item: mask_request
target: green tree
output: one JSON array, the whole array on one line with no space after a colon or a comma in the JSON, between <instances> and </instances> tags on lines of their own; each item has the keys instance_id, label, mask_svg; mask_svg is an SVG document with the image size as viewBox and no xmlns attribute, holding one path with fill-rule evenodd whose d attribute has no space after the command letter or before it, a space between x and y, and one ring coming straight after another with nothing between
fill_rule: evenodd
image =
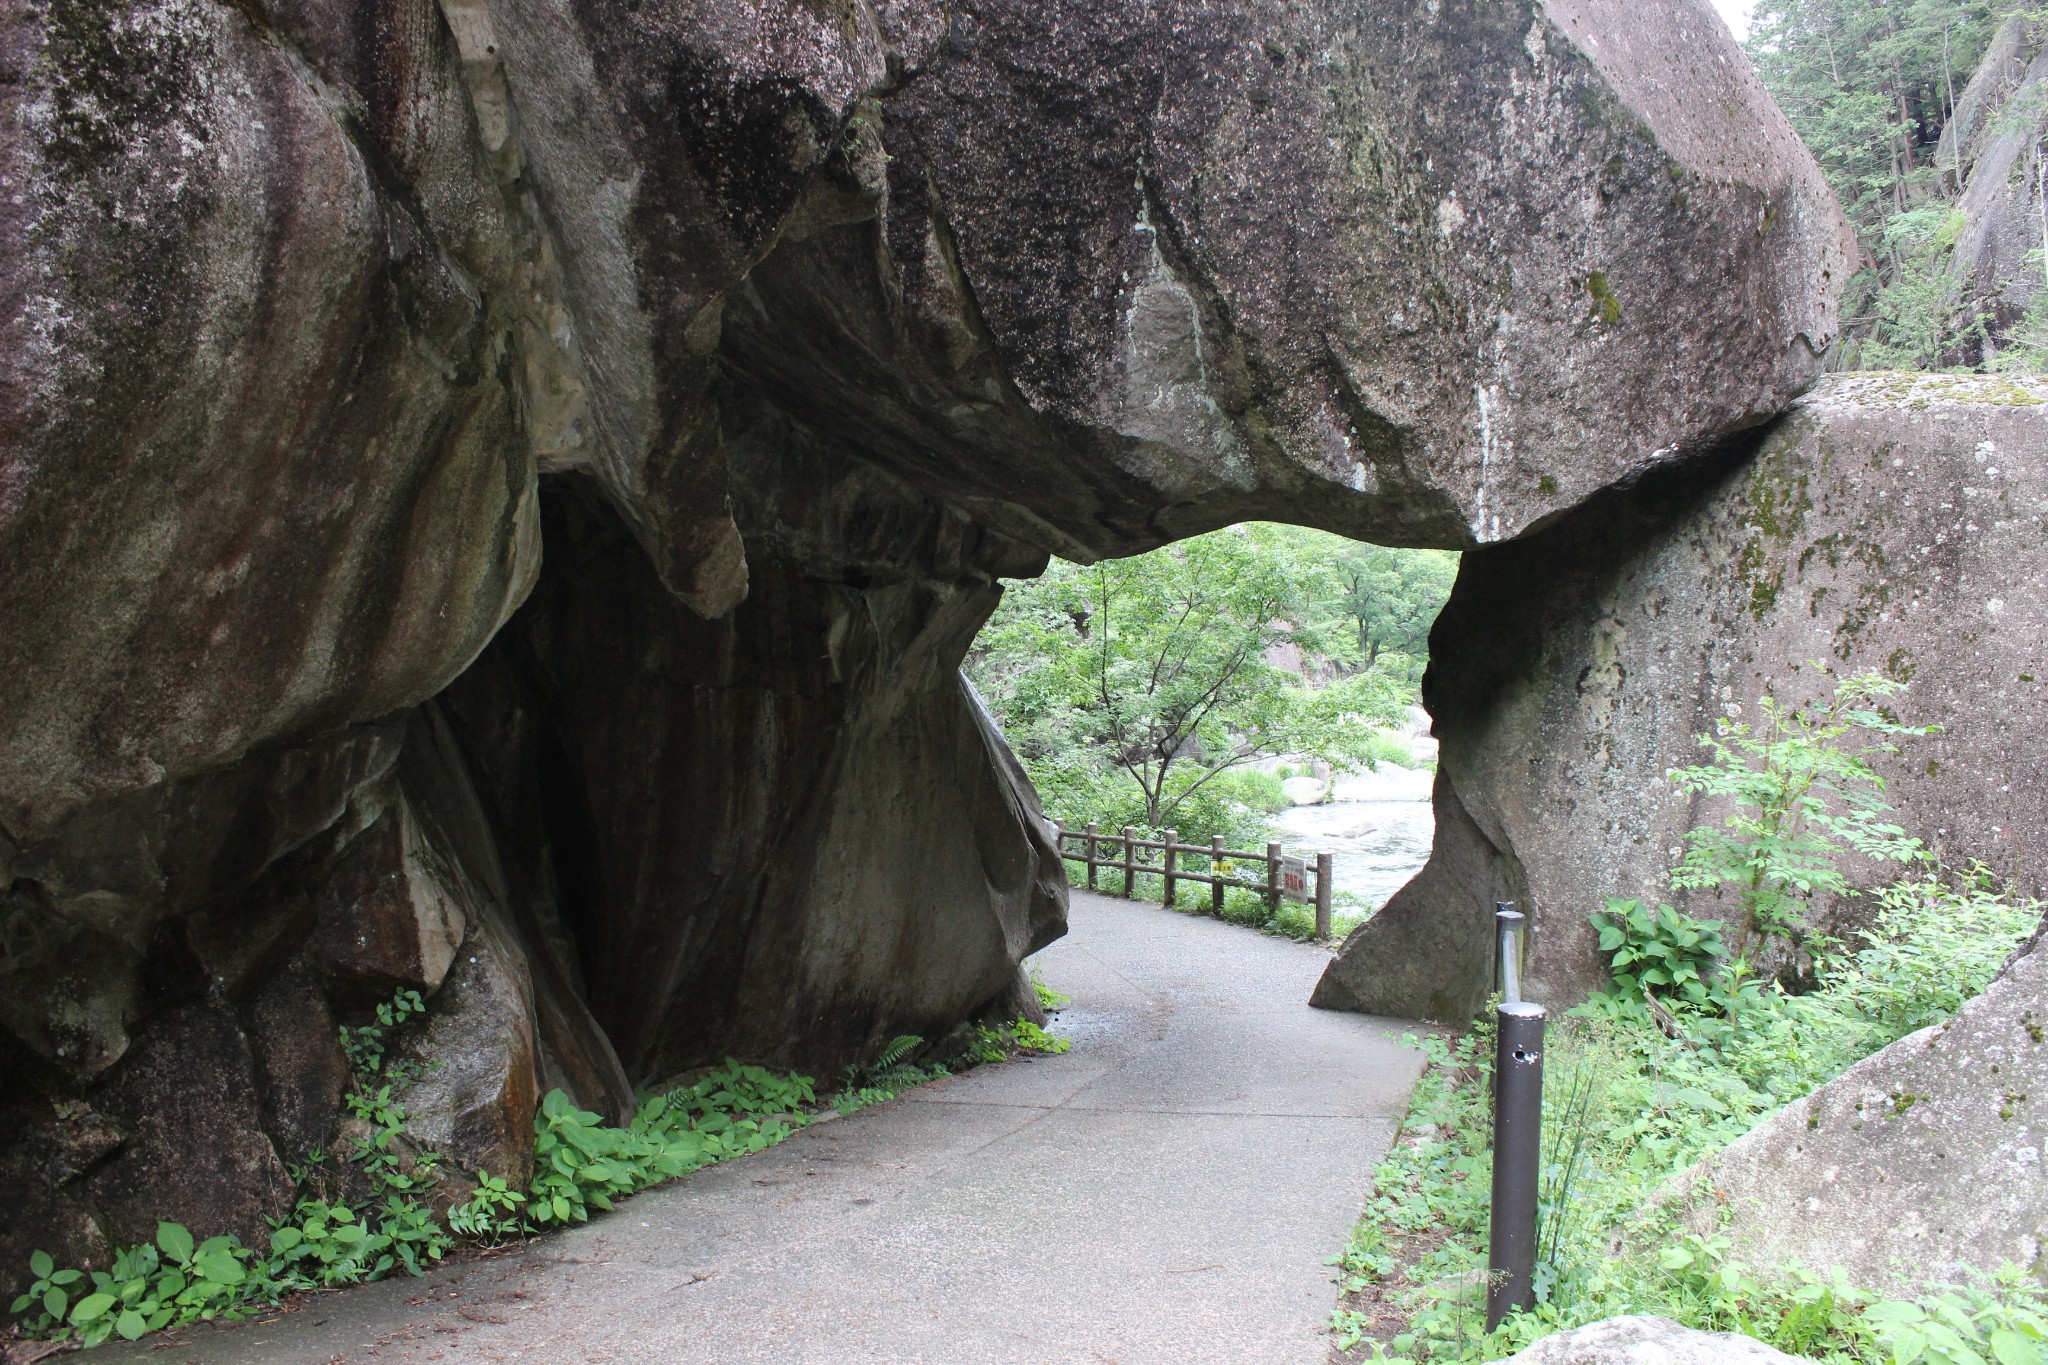
<instances>
[{"instance_id":1,"label":"green tree","mask_svg":"<svg viewBox=\"0 0 2048 1365\"><path fill-rule=\"evenodd\" d=\"M1962 222L1949 203L1960 190L1952 169L1935 165L1935 146L1996 25L2015 8L2011 0L1762 0L1745 47L1760 76L1822 167L1858 234L1864 260L1844 299L1845 335L1861 343L1861 365L1925 368L1951 363L1981 327L1965 309L1950 257Z\"/></svg>"},{"instance_id":2,"label":"green tree","mask_svg":"<svg viewBox=\"0 0 2048 1365\"><path fill-rule=\"evenodd\" d=\"M1320 653L1324 642L1310 622L1329 613L1327 564L1285 528L1242 525L1139 556L1084 566L1057 562L1040 578L1013 586L978 642L969 670L1036 776L1095 765L1121 773L1135 787L1145 823L1160 828L1226 774L1263 754L1307 750L1339 764L1368 762L1375 726L1398 722L1414 693L1405 675L1366 668L1320 688L1286 665L1294 651Z\"/></svg>"},{"instance_id":3,"label":"green tree","mask_svg":"<svg viewBox=\"0 0 2048 1365\"><path fill-rule=\"evenodd\" d=\"M1762 79L1820 163L1874 260L1886 248L1881 238L1887 218L1942 187L1932 150L2001 12L1985 0L1763 0L1753 19L1747 50Z\"/></svg>"},{"instance_id":4,"label":"green tree","mask_svg":"<svg viewBox=\"0 0 2048 1365\"><path fill-rule=\"evenodd\" d=\"M1334 639L1336 621L1327 616L1317 621L1334 656L1353 667L1370 670L1384 661L1418 681L1426 658L1429 631L1450 593L1457 569L1457 554L1438 550L1404 550L1347 541L1317 532L1297 532L1296 553L1323 559L1330 586L1327 596L1312 604L1342 621L1347 639Z\"/></svg>"}]
</instances>

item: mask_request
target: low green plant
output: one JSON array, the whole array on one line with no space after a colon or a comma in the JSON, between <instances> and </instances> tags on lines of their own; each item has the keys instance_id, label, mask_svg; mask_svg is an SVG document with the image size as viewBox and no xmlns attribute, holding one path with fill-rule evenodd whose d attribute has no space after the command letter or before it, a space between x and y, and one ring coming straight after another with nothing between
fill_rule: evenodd
<instances>
[{"instance_id":1,"label":"low green plant","mask_svg":"<svg viewBox=\"0 0 2048 1365\"><path fill-rule=\"evenodd\" d=\"M1029 978L1040 1007L1048 1013L1055 1013L1071 1003L1071 998L1050 987L1041 977L1036 967L1030 969Z\"/></svg>"},{"instance_id":2,"label":"low green plant","mask_svg":"<svg viewBox=\"0 0 2048 1365\"><path fill-rule=\"evenodd\" d=\"M476 1186L468 1197L450 1208L448 1218L450 1230L467 1241L486 1246L495 1246L519 1236L526 1228L522 1208L528 1197L525 1193L511 1188L506 1180L479 1169L476 1179Z\"/></svg>"},{"instance_id":3,"label":"low green plant","mask_svg":"<svg viewBox=\"0 0 2048 1365\"><path fill-rule=\"evenodd\" d=\"M383 1072L388 1035L424 1013L426 1006L423 998L417 990L402 988L396 991L392 999L376 1006L372 1022L360 1026L340 1028L341 1042L352 1072L358 1077L375 1076Z\"/></svg>"},{"instance_id":4,"label":"low green plant","mask_svg":"<svg viewBox=\"0 0 2048 1365\"><path fill-rule=\"evenodd\" d=\"M535 1121L535 1170L526 1205L528 1220L542 1228L587 1220L591 1208L610 1210L616 1199L718 1161L764 1149L810 1121L808 1108L816 1099L814 1083L809 1077L786 1075L731 1060L693 1083L644 1100L627 1128L607 1126L595 1112L582 1110L562 1090L551 1091L543 1100Z\"/></svg>"},{"instance_id":5,"label":"low green plant","mask_svg":"<svg viewBox=\"0 0 2048 1365\"><path fill-rule=\"evenodd\" d=\"M966 1049L966 1058L973 1063L995 1063L1017 1054L1059 1054L1067 1052L1071 1045L1070 1040L1052 1034L1022 1016L1006 1024L976 1026Z\"/></svg>"},{"instance_id":6,"label":"low green plant","mask_svg":"<svg viewBox=\"0 0 2048 1365\"><path fill-rule=\"evenodd\" d=\"M1680 1015L1693 1021L1696 1030L1704 1020L1730 1018L1759 999L1757 983L1747 979L1747 962L1722 960L1725 949L1721 921L1695 919L1664 904L1652 909L1635 899L1608 898L1605 909L1589 916L1599 935L1599 949L1609 955L1611 982L1581 1007L1581 1011L1655 1025L1672 1034L1681 1030Z\"/></svg>"},{"instance_id":7,"label":"low green plant","mask_svg":"<svg viewBox=\"0 0 2048 1365\"><path fill-rule=\"evenodd\" d=\"M1729 1259L1725 1238L1681 1231L1666 1203L1680 1175L1782 1105L1824 1083L1869 1052L1949 1014L1988 983L2011 950L2039 923L2042 905L2005 894L1981 867L1960 874L1930 873L1879 891L1877 924L1823 960L1816 990L1803 994L1751 985L1748 1001L1729 1015L1696 939L1653 917L1627 926L1610 906L1607 927L1675 940L1706 989L1687 994L1685 972L1653 985L1663 1018L1641 1011L1583 1007L1553 1021L1545 1056L1553 1099L1544 1109L1536 1305L1485 1332L1483 1306L1490 1164L1490 1030L1476 1028L1459 1041L1422 1040L1431 1067L1417 1085L1402 1139L1376 1173L1375 1194L1339 1281L1348 1292L1375 1283L1406 1316L1406 1327L1375 1348L1388 1359L1475 1363L1505 1357L1549 1331L1623 1313L1655 1313L1698 1328L1743 1332L1808 1358L1866 1365L2041 1365L2028 1351L2043 1310L2040 1286L2022 1275L1940 1289L1904 1305L1794 1266L1750 1267ZM1358 1346L1367 1323L1341 1313L1331 1324L1342 1350Z\"/></svg>"},{"instance_id":8,"label":"low green plant","mask_svg":"<svg viewBox=\"0 0 2048 1365\"><path fill-rule=\"evenodd\" d=\"M1680 914L1667 905L1649 909L1640 900L1609 898L1605 909L1589 917L1599 933L1600 950L1609 954L1613 989L1622 996L1633 998L1664 998L1694 1008L1709 1008L1714 1002L1713 982L1719 975L1723 946L1720 921L1700 921Z\"/></svg>"},{"instance_id":9,"label":"low green plant","mask_svg":"<svg viewBox=\"0 0 2048 1365\"><path fill-rule=\"evenodd\" d=\"M910 1060L925 1041L916 1035L903 1035L893 1040L865 1064L848 1067L841 1090L834 1098L834 1106L843 1115L889 1100L903 1091L949 1074L949 1067L937 1061L921 1064ZM1031 980L1042 990L1034 972Z\"/></svg>"},{"instance_id":10,"label":"low green plant","mask_svg":"<svg viewBox=\"0 0 2048 1365\"><path fill-rule=\"evenodd\" d=\"M427 1209L411 1201L393 1198L378 1209L375 1222L340 1201L302 1200L291 1219L272 1230L270 1256L263 1267L266 1281L275 1290L326 1288L382 1278L401 1266L415 1276L448 1251L450 1241Z\"/></svg>"},{"instance_id":11,"label":"low green plant","mask_svg":"<svg viewBox=\"0 0 2048 1365\"><path fill-rule=\"evenodd\" d=\"M247 1301L248 1253L232 1237L216 1237L199 1244L181 1224L160 1222L155 1241L121 1250L107 1271L59 1270L48 1254L37 1250L30 1259L36 1282L12 1306L27 1334L96 1346L117 1335L131 1341L151 1331L221 1316L237 1316Z\"/></svg>"}]
</instances>

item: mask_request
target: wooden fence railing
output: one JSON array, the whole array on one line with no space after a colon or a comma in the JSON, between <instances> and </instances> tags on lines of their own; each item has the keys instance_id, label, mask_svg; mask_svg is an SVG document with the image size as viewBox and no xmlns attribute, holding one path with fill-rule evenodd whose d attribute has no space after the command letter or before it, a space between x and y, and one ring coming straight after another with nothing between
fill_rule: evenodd
<instances>
[{"instance_id":1,"label":"wooden fence railing","mask_svg":"<svg viewBox=\"0 0 2048 1365\"><path fill-rule=\"evenodd\" d=\"M1178 882L1188 881L1211 886L1211 913L1221 917L1226 886L1236 886L1259 892L1265 897L1270 914L1277 915L1282 899L1315 905L1315 936L1325 940L1332 935L1332 854L1325 852L1315 854L1312 869L1306 859L1285 855L1279 842L1269 842L1264 852L1227 849L1220 835L1206 845L1180 843L1176 831L1168 830L1157 840L1138 838L1133 826L1105 835L1095 822L1073 831L1055 822L1056 843L1064 859L1085 864L1087 889L1098 890L1102 869L1121 874L1121 895L1133 898L1138 874L1156 875L1163 880L1162 905L1174 905ZM1256 879L1232 875L1226 870L1233 863L1255 864L1260 875ZM1207 872L1196 871L1180 862L1184 854L1206 864ZM1069 851L1068 841L1079 841L1080 852ZM1146 861L1146 853L1157 853L1157 861Z\"/></svg>"}]
</instances>

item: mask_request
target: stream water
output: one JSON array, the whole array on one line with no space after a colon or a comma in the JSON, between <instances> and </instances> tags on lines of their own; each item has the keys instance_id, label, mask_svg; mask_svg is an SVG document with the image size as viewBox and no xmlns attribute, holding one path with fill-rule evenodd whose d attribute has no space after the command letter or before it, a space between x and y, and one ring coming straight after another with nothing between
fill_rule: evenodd
<instances>
[{"instance_id":1,"label":"stream water","mask_svg":"<svg viewBox=\"0 0 2048 1365\"><path fill-rule=\"evenodd\" d=\"M1273 817L1270 828L1290 853L1310 857L1324 850L1333 854L1333 888L1341 896L1348 892L1376 910L1422 867L1430 853L1434 831L1433 809L1429 799L1433 774L1383 765L1378 772L1339 776L1327 802L1319 805L1293 807Z\"/></svg>"}]
</instances>

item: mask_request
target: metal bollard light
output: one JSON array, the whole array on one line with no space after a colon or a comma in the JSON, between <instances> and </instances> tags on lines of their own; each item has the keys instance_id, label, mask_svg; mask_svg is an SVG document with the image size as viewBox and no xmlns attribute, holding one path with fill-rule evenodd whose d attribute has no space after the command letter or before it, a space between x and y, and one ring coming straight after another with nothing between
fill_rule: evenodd
<instances>
[{"instance_id":1,"label":"metal bollard light","mask_svg":"<svg viewBox=\"0 0 2048 1365\"><path fill-rule=\"evenodd\" d=\"M1514 902L1500 901L1495 903L1495 917L1497 928L1497 988L1504 1003L1522 1001L1522 974L1526 945L1526 917L1514 908Z\"/></svg>"},{"instance_id":2,"label":"metal bollard light","mask_svg":"<svg viewBox=\"0 0 2048 1365\"><path fill-rule=\"evenodd\" d=\"M1319 852L1316 856L1315 931L1318 940L1326 940L1332 936L1333 911L1333 855L1328 852Z\"/></svg>"},{"instance_id":3,"label":"metal bollard light","mask_svg":"<svg viewBox=\"0 0 2048 1365\"><path fill-rule=\"evenodd\" d=\"M1533 1275L1535 1266L1541 1127L1543 1054L1546 1014L1542 1005L1511 1000L1500 1005L1495 1013L1498 1030L1496 1053L1492 1190L1486 1327L1491 1332L1509 1312L1533 1306Z\"/></svg>"}]
</instances>

